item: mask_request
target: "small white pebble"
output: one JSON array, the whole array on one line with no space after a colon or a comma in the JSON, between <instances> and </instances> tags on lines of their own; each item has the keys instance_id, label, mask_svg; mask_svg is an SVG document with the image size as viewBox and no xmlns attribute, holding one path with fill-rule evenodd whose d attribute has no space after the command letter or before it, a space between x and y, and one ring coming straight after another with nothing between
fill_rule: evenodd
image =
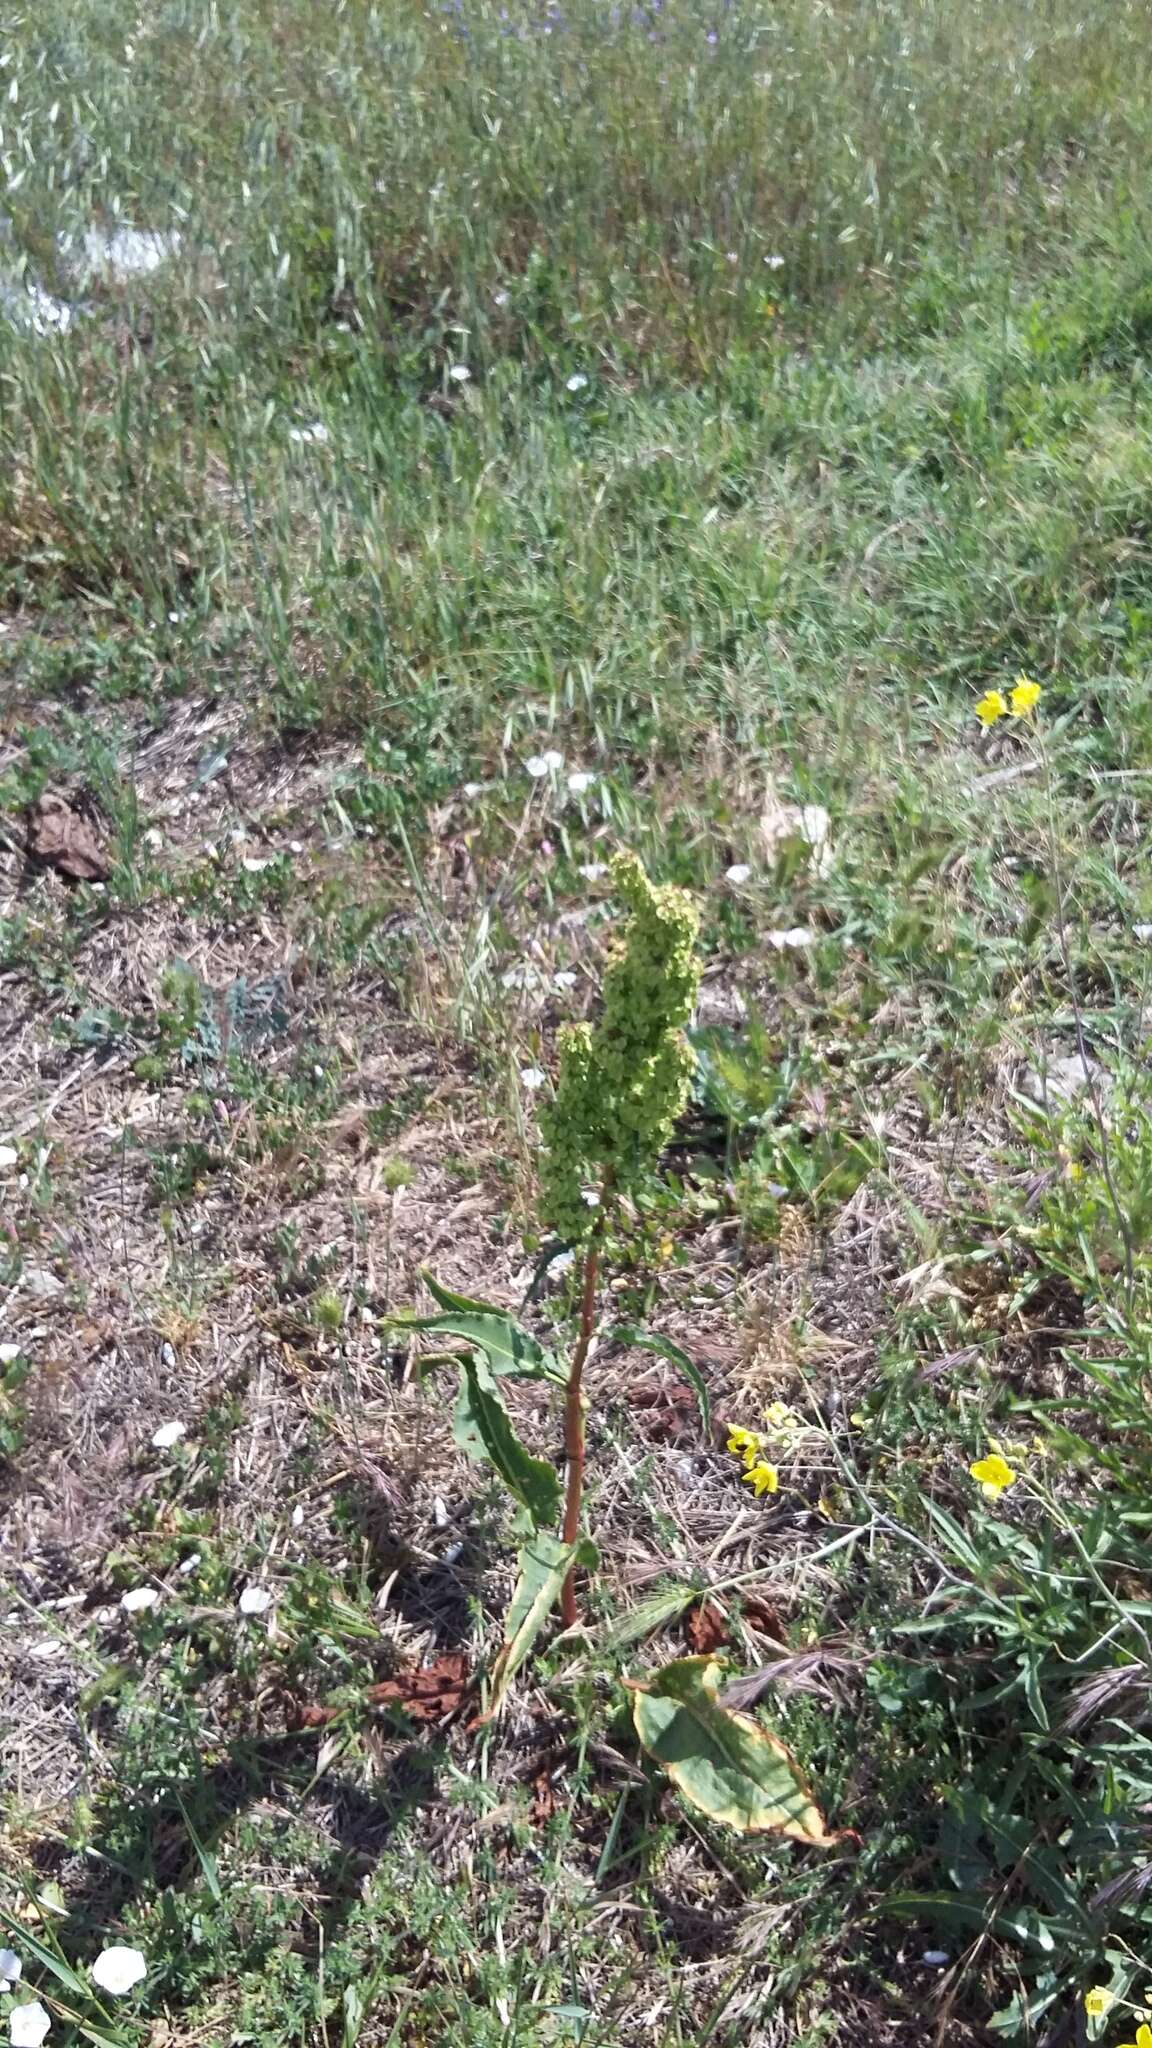
<instances>
[{"instance_id":1,"label":"small white pebble","mask_svg":"<svg viewBox=\"0 0 1152 2048\"><path fill-rule=\"evenodd\" d=\"M38 1642L30 1646L28 1654L35 1659L43 1661L53 1658L62 1653L65 1646L59 1639L53 1637Z\"/></svg>"},{"instance_id":2,"label":"small white pebble","mask_svg":"<svg viewBox=\"0 0 1152 2048\"><path fill-rule=\"evenodd\" d=\"M921 1961L925 1966L935 1968L942 1968L947 1966L951 1960L949 1952L941 1950L928 1950L922 1953Z\"/></svg>"},{"instance_id":3,"label":"small white pebble","mask_svg":"<svg viewBox=\"0 0 1152 2048\"><path fill-rule=\"evenodd\" d=\"M291 1519L291 1523L294 1528L302 1527L305 1519L305 1510L302 1503L298 1503L292 1508Z\"/></svg>"},{"instance_id":4,"label":"small white pebble","mask_svg":"<svg viewBox=\"0 0 1152 2048\"><path fill-rule=\"evenodd\" d=\"M153 1434L150 1441L153 1447L162 1450L174 1447L186 1433L186 1424L178 1420L174 1420L159 1427Z\"/></svg>"},{"instance_id":5,"label":"small white pebble","mask_svg":"<svg viewBox=\"0 0 1152 2048\"><path fill-rule=\"evenodd\" d=\"M304 851L304 844L296 839L289 842L289 850L293 855L300 856Z\"/></svg>"},{"instance_id":6,"label":"small white pebble","mask_svg":"<svg viewBox=\"0 0 1152 2048\"><path fill-rule=\"evenodd\" d=\"M583 794L593 786L596 780L596 776L590 772L582 771L576 771L568 775L567 784L569 791L575 794Z\"/></svg>"},{"instance_id":7,"label":"small white pebble","mask_svg":"<svg viewBox=\"0 0 1152 2048\"><path fill-rule=\"evenodd\" d=\"M747 882L750 878L752 870L748 864L737 863L730 866L725 873L725 879L734 885L741 885Z\"/></svg>"},{"instance_id":8,"label":"small white pebble","mask_svg":"<svg viewBox=\"0 0 1152 2048\"><path fill-rule=\"evenodd\" d=\"M160 1594L155 1588L144 1586L128 1590L121 1596L120 1607L126 1613L133 1614L146 1611L156 1606L160 1598Z\"/></svg>"},{"instance_id":9,"label":"small white pebble","mask_svg":"<svg viewBox=\"0 0 1152 2048\"><path fill-rule=\"evenodd\" d=\"M177 1363L175 1350L170 1341L164 1340L160 1348L160 1359L163 1366L168 1370L174 1370Z\"/></svg>"},{"instance_id":10,"label":"small white pebble","mask_svg":"<svg viewBox=\"0 0 1152 2048\"><path fill-rule=\"evenodd\" d=\"M253 1584L244 1588L239 1597L238 1606L242 1615L255 1615L265 1613L272 1604L272 1594L268 1589L259 1585Z\"/></svg>"},{"instance_id":11,"label":"small white pebble","mask_svg":"<svg viewBox=\"0 0 1152 2048\"><path fill-rule=\"evenodd\" d=\"M434 1524L439 1530L448 1526L450 1518L446 1504L439 1495L434 1497L432 1506Z\"/></svg>"}]
</instances>

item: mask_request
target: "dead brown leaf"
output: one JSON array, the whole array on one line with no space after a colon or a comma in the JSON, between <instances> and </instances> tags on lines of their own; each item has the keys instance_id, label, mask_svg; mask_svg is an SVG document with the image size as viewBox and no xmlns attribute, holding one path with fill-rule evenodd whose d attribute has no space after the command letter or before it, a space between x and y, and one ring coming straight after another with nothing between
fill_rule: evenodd
<instances>
[{"instance_id":1,"label":"dead brown leaf","mask_svg":"<svg viewBox=\"0 0 1152 2048\"><path fill-rule=\"evenodd\" d=\"M463 1652L446 1652L427 1666L399 1673L367 1689L366 1697L371 1703L401 1708L413 1720L426 1723L440 1722L461 1710L472 1688L472 1677L467 1658Z\"/></svg>"},{"instance_id":2,"label":"dead brown leaf","mask_svg":"<svg viewBox=\"0 0 1152 2048\"><path fill-rule=\"evenodd\" d=\"M49 791L44 793L30 809L28 825L28 852L32 858L53 869L70 882L105 880L111 864L91 824L60 795Z\"/></svg>"},{"instance_id":3,"label":"dead brown leaf","mask_svg":"<svg viewBox=\"0 0 1152 2048\"><path fill-rule=\"evenodd\" d=\"M691 1650L698 1655L710 1655L731 1641L727 1619L713 1601L702 1601L689 1608L684 1617L684 1635Z\"/></svg>"}]
</instances>

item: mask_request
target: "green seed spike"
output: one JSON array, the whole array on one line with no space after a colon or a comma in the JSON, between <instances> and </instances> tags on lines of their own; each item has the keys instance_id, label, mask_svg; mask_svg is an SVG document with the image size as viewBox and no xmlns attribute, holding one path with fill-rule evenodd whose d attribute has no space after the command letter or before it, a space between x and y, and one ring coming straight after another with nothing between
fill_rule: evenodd
<instances>
[{"instance_id":1,"label":"green seed spike","mask_svg":"<svg viewBox=\"0 0 1152 2048\"><path fill-rule=\"evenodd\" d=\"M544 1222L569 1242L583 1241L594 1227L597 1211L585 1200L585 1190L609 1188L620 1195L634 1191L665 1145L685 1102L695 1060L682 1031L695 1002L701 968L695 950L699 919L687 895L677 887L655 887L634 855L619 855L612 864L612 881L630 913L623 941L604 978L602 1015L596 1026L574 1025L561 1033L559 1073L555 1099L540 1115L546 1151L541 1168L541 1209Z\"/></svg>"}]
</instances>

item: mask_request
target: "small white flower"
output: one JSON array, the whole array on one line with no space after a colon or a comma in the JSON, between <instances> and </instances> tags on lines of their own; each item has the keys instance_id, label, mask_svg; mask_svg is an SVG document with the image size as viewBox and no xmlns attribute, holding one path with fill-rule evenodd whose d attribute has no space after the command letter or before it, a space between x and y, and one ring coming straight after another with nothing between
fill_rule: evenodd
<instances>
[{"instance_id":1,"label":"small white flower","mask_svg":"<svg viewBox=\"0 0 1152 2048\"><path fill-rule=\"evenodd\" d=\"M794 927L789 929L769 931L766 935L768 943L777 950L803 949L813 944L813 934L810 929L803 927Z\"/></svg>"},{"instance_id":2,"label":"small white flower","mask_svg":"<svg viewBox=\"0 0 1152 2048\"><path fill-rule=\"evenodd\" d=\"M474 800L478 795L482 793L483 784L475 782L470 782L463 785L462 789L462 793L465 798L469 800Z\"/></svg>"},{"instance_id":3,"label":"small white flower","mask_svg":"<svg viewBox=\"0 0 1152 2048\"><path fill-rule=\"evenodd\" d=\"M240 864L246 873L257 874L263 872L270 864L270 857L264 858L252 856L245 856Z\"/></svg>"},{"instance_id":4,"label":"small white flower","mask_svg":"<svg viewBox=\"0 0 1152 2048\"><path fill-rule=\"evenodd\" d=\"M7 1342L0 1345L0 1364L6 1364L11 1363L21 1355L21 1348L18 1344Z\"/></svg>"},{"instance_id":5,"label":"small white flower","mask_svg":"<svg viewBox=\"0 0 1152 2048\"><path fill-rule=\"evenodd\" d=\"M581 1191L581 1198L585 1205L593 1209L598 1208L601 1203L600 1193L592 1188L586 1188Z\"/></svg>"},{"instance_id":6,"label":"small white flower","mask_svg":"<svg viewBox=\"0 0 1152 2048\"><path fill-rule=\"evenodd\" d=\"M330 431L323 422L314 422L301 427L289 427L288 432L288 439L298 444L327 444L330 440Z\"/></svg>"},{"instance_id":7,"label":"small white flower","mask_svg":"<svg viewBox=\"0 0 1152 2048\"><path fill-rule=\"evenodd\" d=\"M453 364L448 371L448 375L451 380L459 384L463 384L471 380L471 371L465 364Z\"/></svg>"},{"instance_id":8,"label":"small white flower","mask_svg":"<svg viewBox=\"0 0 1152 2048\"><path fill-rule=\"evenodd\" d=\"M560 750L550 749L545 751L542 757L548 771L553 773L557 772L563 767L564 757Z\"/></svg>"},{"instance_id":9,"label":"small white flower","mask_svg":"<svg viewBox=\"0 0 1152 2048\"><path fill-rule=\"evenodd\" d=\"M594 774L586 771L575 771L567 776L567 786L570 792L577 794L583 794L594 785L597 778Z\"/></svg>"},{"instance_id":10,"label":"small white flower","mask_svg":"<svg viewBox=\"0 0 1152 2048\"><path fill-rule=\"evenodd\" d=\"M140 1951L128 1946L113 1945L102 1950L91 1967L91 1976L100 1989L116 1997L126 1996L147 1974L147 1961Z\"/></svg>"},{"instance_id":11,"label":"small white flower","mask_svg":"<svg viewBox=\"0 0 1152 2048\"><path fill-rule=\"evenodd\" d=\"M0 1953L0 1986L10 1986L19 1981L22 1974L22 1960L16 1952L8 1948L1 1948Z\"/></svg>"},{"instance_id":12,"label":"small white flower","mask_svg":"<svg viewBox=\"0 0 1152 2048\"><path fill-rule=\"evenodd\" d=\"M543 779L548 773L548 763L543 755L531 755L525 760L524 767L527 774L534 780Z\"/></svg>"},{"instance_id":13,"label":"small white flower","mask_svg":"<svg viewBox=\"0 0 1152 2048\"><path fill-rule=\"evenodd\" d=\"M775 271L784 267L786 259L783 255L777 254L770 254L765 256L763 260L765 265L771 270Z\"/></svg>"},{"instance_id":14,"label":"small white flower","mask_svg":"<svg viewBox=\"0 0 1152 2048\"><path fill-rule=\"evenodd\" d=\"M509 302L510 295L508 291L502 289L496 291L493 295L493 302L496 307L505 307Z\"/></svg>"},{"instance_id":15,"label":"small white flower","mask_svg":"<svg viewBox=\"0 0 1152 2048\"><path fill-rule=\"evenodd\" d=\"M173 1447L186 1433L186 1424L178 1420L174 1420L159 1427L150 1438L153 1448L166 1449Z\"/></svg>"},{"instance_id":16,"label":"small white flower","mask_svg":"<svg viewBox=\"0 0 1152 2048\"><path fill-rule=\"evenodd\" d=\"M245 1587L239 1597L238 1605L240 1613L244 1615L257 1615L266 1612L272 1604L272 1593L265 1587L254 1584Z\"/></svg>"},{"instance_id":17,"label":"small white flower","mask_svg":"<svg viewBox=\"0 0 1152 2048\"><path fill-rule=\"evenodd\" d=\"M752 870L748 864L737 863L730 866L726 871L725 879L734 885L741 885L747 882L750 878Z\"/></svg>"},{"instance_id":18,"label":"small white flower","mask_svg":"<svg viewBox=\"0 0 1152 2048\"><path fill-rule=\"evenodd\" d=\"M120 1607L126 1613L133 1614L146 1611L156 1606L160 1598L160 1594L155 1588L144 1586L128 1590L121 1596Z\"/></svg>"},{"instance_id":19,"label":"small white flower","mask_svg":"<svg viewBox=\"0 0 1152 2048\"><path fill-rule=\"evenodd\" d=\"M580 373L573 373L566 381L566 390L571 393L576 393L586 388L588 384L588 377Z\"/></svg>"},{"instance_id":20,"label":"small white flower","mask_svg":"<svg viewBox=\"0 0 1152 2048\"><path fill-rule=\"evenodd\" d=\"M574 971L562 970L553 975L553 988L558 991L565 992L574 987L578 978Z\"/></svg>"},{"instance_id":21,"label":"small white flower","mask_svg":"<svg viewBox=\"0 0 1152 2048\"><path fill-rule=\"evenodd\" d=\"M544 1085L546 1078L545 1073L537 1067L529 1066L520 1070L520 1080L525 1089L529 1091L536 1091Z\"/></svg>"},{"instance_id":22,"label":"small white flower","mask_svg":"<svg viewBox=\"0 0 1152 2048\"><path fill-rule=\"evenodd\" d=\"M177 1569L181 1576L189 1576L198 1568L202 1560L201 1553L197 1552L182 1560Z\"/></svg>"},{"instance_id":23,"label":"small white flower","mask_svg":"<svg viewBox=\"0 0 1152 2048\"><path fill-rule=\"evenodd\" d=\"M9 1169L18 1163L19 1154L16 1148L7 1144L0 1144L0 1170Z\"/></svg>"},{"instance_id":24,"label":"small white flower","mask_svg":"<svg viewBox=\"0 0 1152 2048\"><path fill-rule=\"evenodd\" d=\"M1139 941L1145 942L1152 938L1152 923L1139 923L1132 927L1133 936Z\"/></svg>"},{"instance_id":25,"label":"small white flower","mask_svg":"<svg viewBox=\"0 0 1152 2048\"><path fill-rule=\"evenodd\" d=\"M9 2035L12 2048L40 2048L51 2028L51 2018L47 2010L39 2000L14 2008L9 2015Z\"/></svg>"},{"instance_id":26,"label":"small white flower","mask_svg":"<svg viewBox=\"0 0 1152 2048\"><path fill-rule=\"evenodd\" d=\"M592 862L581 865L577 870L583 879L592 882L602 879L607 873L606 863Z\"/></svg>"}]
</instances>

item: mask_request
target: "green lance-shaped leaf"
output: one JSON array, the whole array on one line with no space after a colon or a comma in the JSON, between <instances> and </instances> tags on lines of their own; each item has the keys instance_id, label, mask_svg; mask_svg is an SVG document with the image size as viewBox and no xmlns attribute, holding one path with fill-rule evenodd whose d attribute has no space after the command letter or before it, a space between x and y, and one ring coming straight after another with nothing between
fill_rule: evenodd
<instances>
[{"instance_id":1,"label":"green lance-shaped leaf","mask_svg":"<svg viewBox=\"0 0 1152 2048\"><path fill-rule=\"evenodd\" d=\"M610 1340L629 1346L650 1351L674 1364L691 1387L695 1396L705 1438L711 1437L711 1405L708 1387L700 1370L685 1350L671 1339L630 1326L620 1326L610 1332Z\"/></svg>"},{"instance_id":2,"label":"green lance-shaped leaf","mask_svg":"<svg viewBox=\"0 0 1152 2048\"><path fill-rule=\"evenodd\" d=\"M551 1462L533 1457L517 1435L489 1372L470 1355L461 1359L461 1382L454 1413L454 1438L460 1448L474 1461L489 1460L516 1499L525 1507L537 1528L556 1520L562 1495L561 1481Z\"/></svg>"},{"instance_id":3,"label":"green lance-shaped leaf","mask_svg":"<svg viewBox=\"0 0 1152 2048\"><path fill-rule=\"evenodd\" d=\"M554 1608L571 1566L594 1569L600 1558L595 1544L585 1538L568 1545L547 1530L539 1530L518 1554L519 1575L505 1622L505 1641L491 1672L489 1700L484 1720L493 1719L502 1708L512 1679L523 1665Z\"/></svg>"},{"instance_id":4,"label":"green lance-shaped leaf","mask_svg":"<svg viewBox=\"0 0 1152 2048\"><path fill-rule=\"evenodd\" d=\"M633 1720L642 1746L663 1767L686 1799L703 1813L744 1833L777 1832L809 1844L825 1846L841 1838L828 1832L795 1761L783 1743L752 1718L721 1706L716 1696L723 1674L719 1660L704 1656L675 1660L635 1689Z\"/></svg>"},{"instance_id":5,"label":"green lance-shaped leaf","mask_svg":"<svg viewBox=\"0 0 1152 2048\"><path fill-rule=\"evenodd\" d=\"M404 1330L437 1333L459 1337L483 1351L494 1375L536 1379L546 1378L564 1384L566 1372L554 1355L504 1312L488 1304L457 1295L440 1285L428 1271L422 1271L422 1279L445 1313L426 1317L405 1317L398 1322Z\"/></svg>"}]
</instances>

